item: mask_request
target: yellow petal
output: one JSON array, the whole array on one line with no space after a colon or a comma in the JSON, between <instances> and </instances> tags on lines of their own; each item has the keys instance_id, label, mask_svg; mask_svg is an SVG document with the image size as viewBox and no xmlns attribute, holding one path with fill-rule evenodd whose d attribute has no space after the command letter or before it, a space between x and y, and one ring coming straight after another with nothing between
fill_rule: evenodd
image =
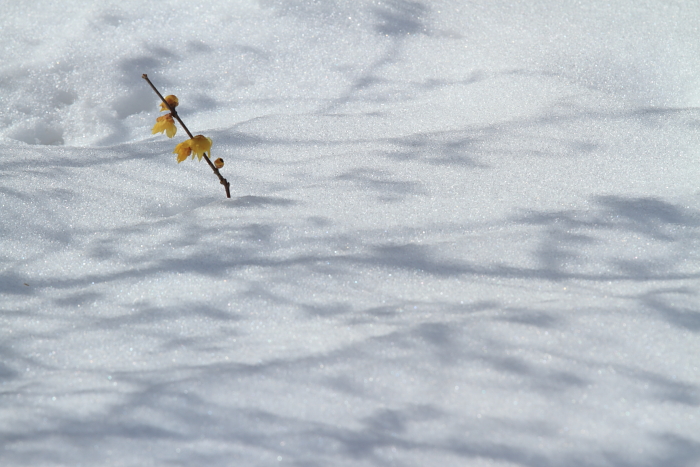
<instances>
[{"instance_id":1,"label":"yellow petal","mask_svg":"<svg viewBox=\"0 0 700 467\"><path fill-rule=\"evenodd\" d=\"M195 155L201 160L204 153L208 152L211 157L211 152L212 140L202 135L198 135L190 140L190 146Z\"/></svg>"},{"instance_id":2,"label":"yellow petal","mask_svg":"<svg viewBox=\"0 0 700 467\"><path fill-rule=\"evenodd\" d=\"M152 134L160 133L165 132L168 137L172 138L176 134L177 130L172 117L170 113L165 115L157 118L154 126L152 130Z\"/></svg>"},{"instance_id":3,"label":"yellow petal","mask_svg":"<svg viewBox=\"0 0 700 467\"><path fill-rule=\"evenodd\" d=\"M190 146L191 139L178 144L172 152L178 154L177 161L179 163L183 161L191 154L192 150Z\"/></svg>"},{"instance_id":4,"label":"yellow petal","mask_svg":"<svg viewBox=\"0 0 700 467\"><path fill-rule=\"evenodd\" d=\"M179 101L177 97L173 95L169 95L164 98L165 100L170 106L173 109L179 105ZM165 104L161 102L160 105L160 111L166 111L170 110Z\"/></svg>"}]
</instances>

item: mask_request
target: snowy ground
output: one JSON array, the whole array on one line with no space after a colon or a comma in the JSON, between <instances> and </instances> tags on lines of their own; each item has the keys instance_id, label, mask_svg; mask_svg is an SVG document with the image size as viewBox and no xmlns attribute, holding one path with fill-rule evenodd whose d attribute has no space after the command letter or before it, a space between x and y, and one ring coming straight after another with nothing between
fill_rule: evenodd
<instances>
[{"instance_id":1,"label":"snowy ground","mask_svg":"<svg viewBox=\"0 0 700 467\"><path fill-rule=\"evenodd\" d=\"M2 0L0 23L0 151L0 466L459 466L690 467L700 462L700 4L678 1L531 1L281 0L198 2L58 2ZM233 184L231 200L203 161L176 163L172 148L184 137L151 136L159 101L140 75L146 72L163 93L180 97L180 114L193 132L213 138L212 156L226 159L223 175Z\"/></svg>"}]
</instances>

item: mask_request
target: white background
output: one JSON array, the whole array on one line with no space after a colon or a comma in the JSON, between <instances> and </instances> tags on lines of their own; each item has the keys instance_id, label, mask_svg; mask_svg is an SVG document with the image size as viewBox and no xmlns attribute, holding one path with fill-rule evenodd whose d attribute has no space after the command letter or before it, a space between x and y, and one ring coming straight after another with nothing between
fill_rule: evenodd
<instances>
[{"instance_id":1,"label":"white background","mask_svg":"<svg viewBox=\"0 0 700 467\"><path fill-rule=\"evenodd\" d=\"M522 466L627 467L700 465L700 36L700 5L683 1L419 1L311 0L107 2L5 0L0 2L0 460L2 466ZM151 135L159 100L142 78L146 72L164 94L177 94L180 114L192 132L210 137L233 191L230 200L204 161L176 162L173 149L185 136Z\"/></svg>"}]
</instances>

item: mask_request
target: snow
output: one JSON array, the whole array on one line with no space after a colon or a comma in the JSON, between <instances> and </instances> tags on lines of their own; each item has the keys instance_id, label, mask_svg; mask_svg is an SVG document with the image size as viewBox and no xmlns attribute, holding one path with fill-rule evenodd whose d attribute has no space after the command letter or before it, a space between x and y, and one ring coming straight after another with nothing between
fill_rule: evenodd
<instances>
[{"instance_id":1,"label":"snow","mask_svg":"<svg viewBox=\"0 0 700 467\"><path fill-rule=\"evenodd\" d=\"M273 0L223 2L1 1L0 150L0 466L551 466L700 466L700 78L699 4L673 1L566 2ZM163 94L177 94L180 114L192 132L213 138L212 156L226 160L222 173L231 183L231 200L205 162L176 163L172 148L184 139L182 129L172 140L149 132L159 114L157 97L140 76L145 72Z\"/></svg>"}]
</instances>

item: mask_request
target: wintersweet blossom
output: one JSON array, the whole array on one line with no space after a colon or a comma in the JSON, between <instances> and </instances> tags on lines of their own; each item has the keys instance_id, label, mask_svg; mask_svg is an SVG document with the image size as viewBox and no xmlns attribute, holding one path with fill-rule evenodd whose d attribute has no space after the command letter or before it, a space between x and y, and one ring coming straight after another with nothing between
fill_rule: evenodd
<instances>
[{"instance_id":1,"label":"wintersweet blossom","mask_svg":"<svg viewBox=\"0 0 700 467\"><path fill-rule=\"evenodd\" d=\"M169 95L164 98L165 100L170 106L173 109L178 106L179 102L178 98L174 95ZM163 103L161 101L160 106L160 111L169 111L168 107Z\"/></svg>"},{"instance_id":2,"label":"wintersweet blossom","mask_svg":"<svg viewBox=\"0 0 700 467\"><path fill-rule=\"evenodd\" d=\"M204 153L207 152L211 155L212 140L202 135L198 135L193 138L178 144L172 152L177 154L177 162L179 163L183 161L192 154L194 159L194 154L201 160Z\"/></svg>"},{"instance_id":3,"label":"wintersweet blossom","mask_svg":"<svg viewBox=\"0 0 700 467\"><path fill-rule=\"evenodd\" d=\"M171 138L176 134L177 128L174 123L173 116L169 113L156 119L156 123L152 130L152 134L160 133L165 132L168 137Z\"/></svg>"}]
</instances>

